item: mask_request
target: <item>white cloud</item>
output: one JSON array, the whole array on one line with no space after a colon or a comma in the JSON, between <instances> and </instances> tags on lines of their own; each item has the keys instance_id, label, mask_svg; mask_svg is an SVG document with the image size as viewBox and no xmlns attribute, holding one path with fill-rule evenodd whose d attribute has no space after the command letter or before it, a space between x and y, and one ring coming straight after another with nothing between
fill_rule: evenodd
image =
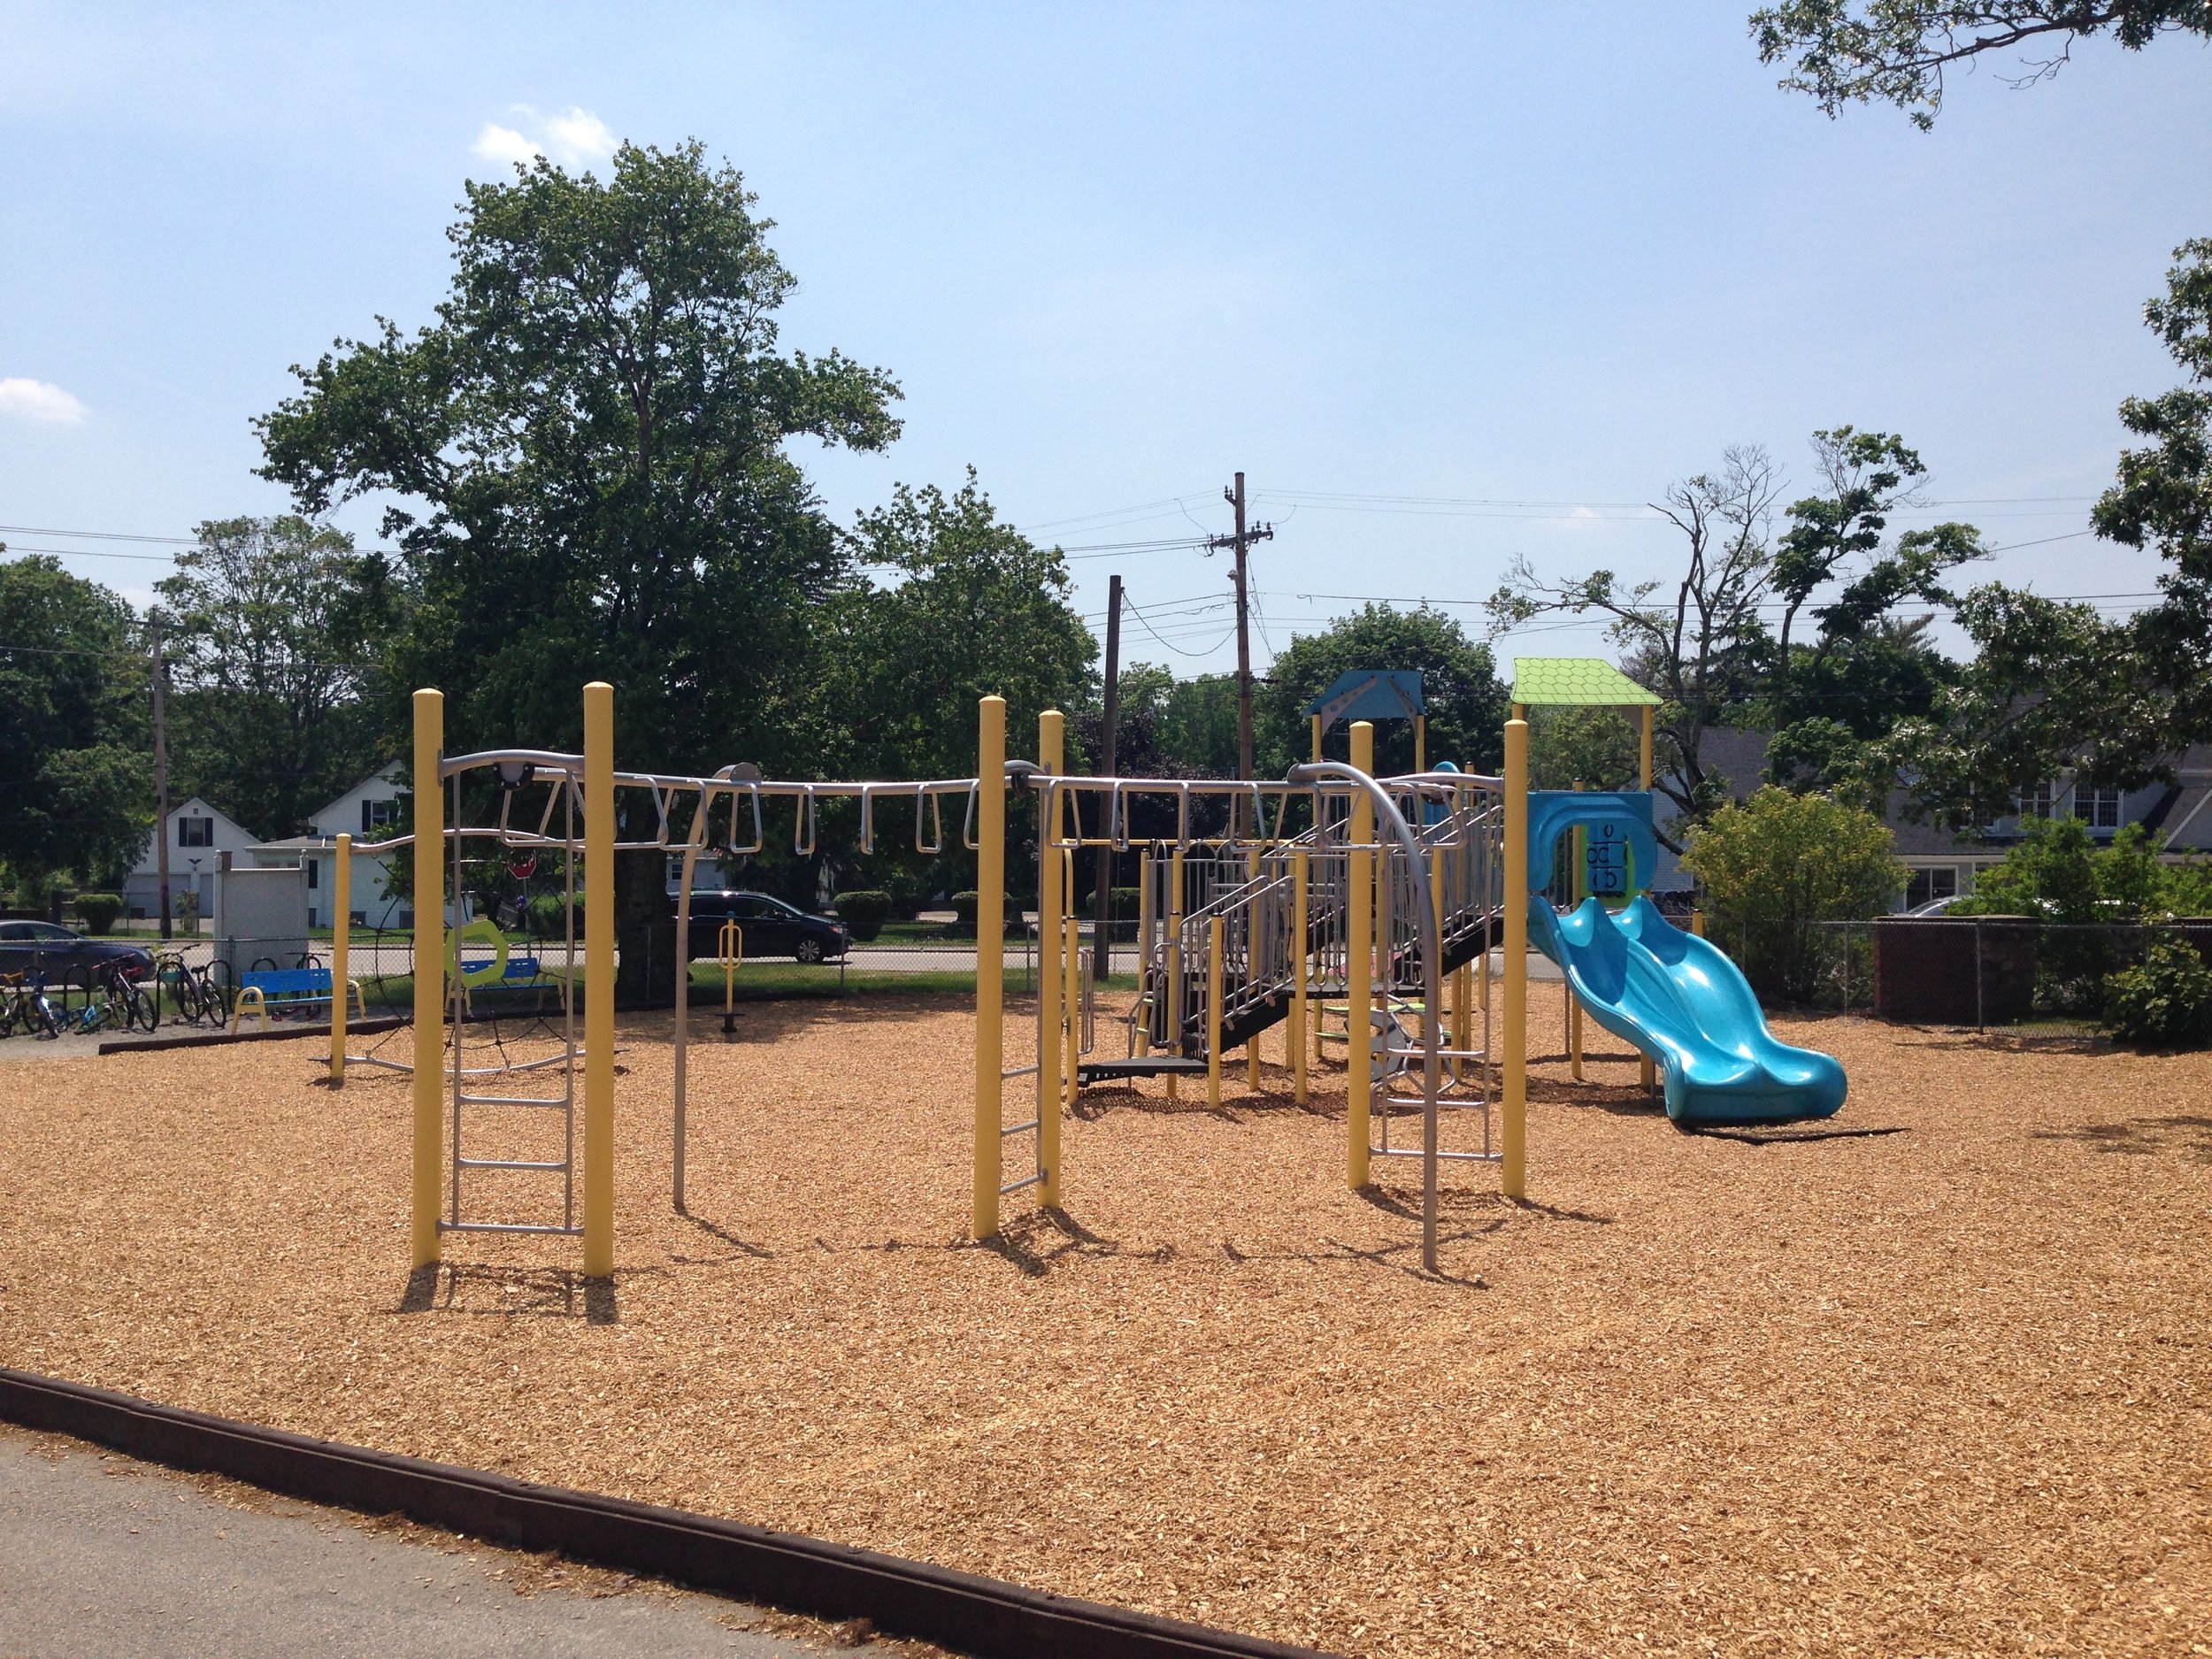
<instances>
[{"instance_id":1,"label":"white cloud","mask_svg":"<svg viewBox=\"0 0 2212 1659\"><path fill-rule=\"evenodd\" d=\"M550 115L541 115L529 105L515 105L511 113L517 124L511 127L487 121L475 140L474 153L480 158L504 165L526 165L542 156L569 165L580 165L611 157L619 142L618 136L596 115L578 106Z\"/></svg>"},{"instance_id":2,"label":"white cloud","mask_svg":"<svg viewBox=\"0 0 2212 1659\"><path fill-rule=\"evenodd\" d=\"M507 165L527 164L538 157L541 152L538 147L515 129L487 121L474 144L474 153L480 158Z\"/></svg>"},{"instance_id":3,"label":"white cloud","mask_svg":"<svg viewBox=\"0 0 2212 1659\"><path fill-rule=\"evenodd\" d=\"M555 153L572 162L611 157L619 142L617 134L597 116L580 108L572 107L561 114L548 119L544 125L549 146Z\"/></svg>"},{"instance_id":4,"label":"white cloud","mask_svg":"<svg viewBox=\"0 0 2212 1659\"><path fill-rule=\"evenodd\" d=\"M73 424L81 422L89 411L81 401L59 387L48 382L20 377L0 378L0 414L49 423Z\"/></svg>"}]
</instances>

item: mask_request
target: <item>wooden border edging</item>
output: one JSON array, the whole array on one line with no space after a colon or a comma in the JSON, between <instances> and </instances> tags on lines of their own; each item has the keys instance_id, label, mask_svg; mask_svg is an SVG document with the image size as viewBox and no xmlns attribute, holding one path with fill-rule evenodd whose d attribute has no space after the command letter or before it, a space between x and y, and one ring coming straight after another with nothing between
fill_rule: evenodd
<instances>
[{"instance_id":1,"label":"wooden border edging","mask_svg":"<svg viewBox=\"0 0 2212 1659\"><path fill-rule=\"evenodd\" d=\"M172 1038L153 1037L105 1041L97 1045L97 1056L123 1053L158 1052L168 1050L307 1037L328 1038L331 1026L326 1023L289 1025L277 1024L264 1031L199 1031ZM373 1034L399 1028L411 1022L402 1017L383 1017L363 1021L349 1021L348 1034Z\"/></svg>"},{"instance_id":2,"label":"wooden border edging","mask_svg":"<svg viewBox=\"0 0 2212 1659\"><path fill-rule=\"evenodd\" d=\"M133 1396L0 1366L0 1418L24 1427L70 1435L173 1468L219 1474L289 1496L374 1515L399 1513L424 1525L529 1551L554 1551L584 1561L838 1621L864 1617L886 1635L919 1638L981 1659L1324 1659L1317 1651L1057 1595L946 1568L681 1510L602 1496L299 1435L144 1401Z\"/></svg>"}]
</instances>

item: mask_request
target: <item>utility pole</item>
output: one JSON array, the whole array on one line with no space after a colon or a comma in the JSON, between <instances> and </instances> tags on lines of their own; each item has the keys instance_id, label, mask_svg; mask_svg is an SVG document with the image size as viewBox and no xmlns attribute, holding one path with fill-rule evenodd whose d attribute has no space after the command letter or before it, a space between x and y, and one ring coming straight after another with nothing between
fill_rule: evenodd
<instances>
[{"instance_id":1,"label":"utility pole","mask_svg":"<svg viewBox=\"0 0 2212 1659\"><path fill-rule=\"evenodd\" d=\"M1106 634L1102 695L1100 773L1110 778L1117 774L1119 631L1123 594L1122 578L1118 573L1110 577L1110 603ZM1109 977L1110 956L1109 926L1110 916L1110 896L1113 869L1111 844L1102 844L1099 849L1094 897L1094 975L1102 987Z\"/></svg>"},{"instance_id":2,"label":"utility pole","mask_svg":"<svg viewBox=\"0 0 2212 1659\"><path fill-rule=\"evenodd\" d=\"M163 655L160 613L156 609L149 613L152 664L151 697L157 823L155 827L160 938L165 941L172 938L172 908L170 888L168 774L165 721L165 665Z\"/></svg>"},{"instance_id":3,"label":"utility pole","mask_svg":"<svg viewBox=\"0 0 2212 1659\"><path fill-rule=\"evenodd\" d=\"M1234 531L1231 536L1210 538L1205 544L1209 550L1232 549L1235 557L1232 578L1235 591L1239 714L1239 779L1251 780L1255 766L1252 708L1252 679L1249 648L1248 549L1252 542L1272 538L1271 524L1247 528L1245 475L1238 471L1233 487L1225 488L1224 496L1234 508ZM1241 826L1245 805L1240 797L1236 804L1236 822Z\"/></svg>"}]
</instances>

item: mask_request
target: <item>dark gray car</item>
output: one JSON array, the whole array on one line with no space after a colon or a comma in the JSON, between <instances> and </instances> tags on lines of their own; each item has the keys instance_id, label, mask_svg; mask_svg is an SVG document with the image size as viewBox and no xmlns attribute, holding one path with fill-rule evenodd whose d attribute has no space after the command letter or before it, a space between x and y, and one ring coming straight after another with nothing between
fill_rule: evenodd
<instances>
[{"instance_id":1,"label":"dark gray car","mask_svg":"<svg viewBox=\"0 0 2212 1659\"><path fill-rule=\"evenodd\" d=\"M0 920L0 974L41 976L49 986L92 986L103 964L114 961L132 980L138 981L150 975L154 965L150 952L134 945L89 940L66 927L45 921Z\"/></svg>"},{"instance_id":2,"label":"dark gray car","mask_svg":"<svg viewBox=\"0 0 2212 1659\"><path fill-rule=\"evenodd\" d=\"M789 956L802 963L818 963L844 956L849 941L843 926L828 918L807 914L773 896L749 891L694 890L691 896L690 955L694 959L718 956L720 930L725 922L734 919L741 931L743 956L747 960L772 956ZM670 900L672 917L677 902L673 895Z\"/></svg>"}]
</instances>

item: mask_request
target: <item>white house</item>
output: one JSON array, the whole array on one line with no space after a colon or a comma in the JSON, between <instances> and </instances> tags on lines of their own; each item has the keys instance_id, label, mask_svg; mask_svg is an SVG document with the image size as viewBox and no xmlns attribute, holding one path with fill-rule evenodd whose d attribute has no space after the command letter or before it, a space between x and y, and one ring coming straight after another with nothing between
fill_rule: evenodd
<instances>
[{"instance_id":1,"label":"white house","mask_svg":"<svg viewBox=\"0 0 2212 1659\"><path fill-rule=\"evenodd\" d=\"M196 795L173 808L161 832L168 841L173 912L178 895L188 891L197 894L200 916L211 917L214 905L214 875L223 853L238 859L259 846L250 832ZM159 909L157 845L150 835L126 880L124 895L127 914L133 918L157 918Z\"/></svg>"},{"instance_id":2,"label":"white house","mask_svg":"<svg viewBox=\"0 0 2212 1659\"><path fill-rule=\"evenodd\" d=\"M373 928L411 927L413 920L411 900L387 895L383 877L388 861L370 856L364 845L388 834L400 821L403 794L396 763L388 763L311 814L310 833L257 844L250 849L252 861L260 866L299 866L305 872L309 927L328 927L335 921L335 841L341 833L355 838L349 910L355 926ZM464 898L460 920L470 919L473 908ZM451 902L446 907L449 926L453 922Z\"/></svg>"}]
</instances>

